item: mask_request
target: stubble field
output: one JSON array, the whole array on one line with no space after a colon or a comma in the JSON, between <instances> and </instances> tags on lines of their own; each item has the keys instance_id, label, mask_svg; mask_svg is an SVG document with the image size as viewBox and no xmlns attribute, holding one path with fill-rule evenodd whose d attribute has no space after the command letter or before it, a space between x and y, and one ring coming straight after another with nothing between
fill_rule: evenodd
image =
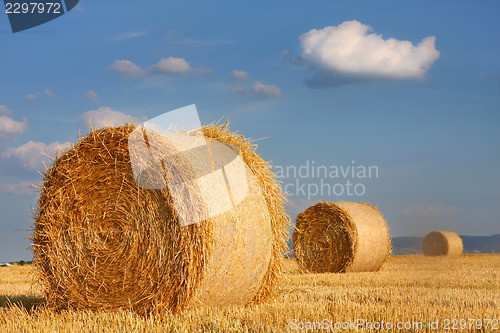
<instances>
[{"instance_id":1,"label":"stubble field","mask_svg":"<svg viewBox=\"0 0 500 333\"><path fill-rule=\"evenodd\" d=\"M296 332L300 331L339 332L500 332L500 254L475 254L454 258L430 258L422 256L390 256L380 271L375 273L319 274L300 274L295 259L286 259L285 266L286 278L276 299L262 305L221 309L211 308L194 308L179 314L166 313L160 316L141 317L128 311L108 312L66 311L57 313L44 307L43 293L34 285L31 266L0 267L0 332L211 332Z\"/></svg>"}]
</instances>

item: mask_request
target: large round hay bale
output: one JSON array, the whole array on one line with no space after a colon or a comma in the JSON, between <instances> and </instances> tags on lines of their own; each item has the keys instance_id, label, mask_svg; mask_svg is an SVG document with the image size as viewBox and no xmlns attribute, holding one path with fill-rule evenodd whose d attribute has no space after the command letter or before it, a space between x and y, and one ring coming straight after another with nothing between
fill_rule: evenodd
<instances>
[{"instance_id":1,"label":"large round hay bale","mask_svg":"<svg viewBox=\"0 0 500 333\"><path fill-rule=\"evenodd\" d=\"M282 264L288 221L288 217L284 211L282 194L267 163L255 153L255 147L241 135L229 132L227 125L205 126L203 132L208 141L211 167L224 162L236 146L240 150L246 175L248 192L244 199L228 211L181 227L174 200L168 189L149 189L138 186L132 171L128 137L136 129L132 125L94 130L81 139L69 150L57 158L51 168L46 170L34 220L33 243L34 264L45 292L48 306L60 309L90 309L94 310L131 309L142 314L164 310L177 311L196 304L215 306L257 303L270 297L280 283L282 275ZM184 165L181 158L172 168L164 168L165 179L181 182L190 180L197 166ZM196 189L187 193L197 200L198 193ZM140 176L151 177L146 169ZM165 144L163 149L176 149ZM150 136L149 141L158 139Z\"/></svg>"},{"instance_id":2,"label":"large round hay bale","mask_svg":"<svg viewBox=\"0 0 500 333\"><path fill-rule=\"evenodd\" d=\"M390 251L390 238L386 222L376 207L365 203L343 202L332 203L321 202L308 208L298 215L296 226L293 236L293 242L295 255L302 270L315 273L334 272L352 272L375 271L379 270Z\"/></svg>"},{"instance_id":3,"label":"large round hay bale","mask_svg":"<svg viewBox=\"0 0 500 333\"><path fill-rule=\"evenodd\" d=\"M461 239L459 235L452 231L431 231L424 239L422 245L423 251L426 256L458 256L462 255L463 249L463 244Z\"/></svg>"}]
</instances>

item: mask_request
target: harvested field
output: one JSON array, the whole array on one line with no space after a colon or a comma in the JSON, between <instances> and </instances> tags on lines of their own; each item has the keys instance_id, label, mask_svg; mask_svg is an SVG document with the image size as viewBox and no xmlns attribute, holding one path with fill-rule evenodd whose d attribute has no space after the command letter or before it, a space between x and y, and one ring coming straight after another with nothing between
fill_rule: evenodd
<instances>
[{"instance_id":1,"label":"harvested field","mask_svg":"<svg viewBox=\"0 0 500 333\"><path fill-rule=\"evenodd\" d=\"M363 319L373 322L391 322L394 326L400 322L414 327L406 330L386 330L390 332L442 332L447 319L467 320L471 318L480 319L482 329L470 328L460 329L460 322L455 332L498 332L492 329L495 321L489 321L489 329L484 328L489 318L499 320L500 254L473 254L453 258L416 256L390 256L379 272L307 274L300 273L295 259L287 259L284 266L286 283L279 287L280 297L267 303L243 307L231 306L223 309L208 307L193 309L175 315L167 313L160 315L145 317L123 310L105 312L99 311L67 311L57 312L45 307L43 293L31 285L30 266L0 267L0 332L32 331L41 333L59 331L72 332L91 331L114 332L132 331L139 332L223 332L228 331L251 332L293 332L293 325L326 319L338 323ZM437 321L440 329L429 329L429 323ZM381 330L370 330L365 327L364 332L378 332ZM29 310L38 302L42 304L35 309Z\"/></svg>"}]
</instances>

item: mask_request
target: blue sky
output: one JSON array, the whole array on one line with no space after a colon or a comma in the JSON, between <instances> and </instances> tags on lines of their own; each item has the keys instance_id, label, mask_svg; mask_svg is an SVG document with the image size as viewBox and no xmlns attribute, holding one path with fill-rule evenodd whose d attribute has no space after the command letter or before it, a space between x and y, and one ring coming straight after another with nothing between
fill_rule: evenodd
<instances>
[{"instance_id":1,"label":"blue sky","mask_svg":"<svg viewBox=\"0 0 500 333\"><path fill-rule=\"evenodd\" d=\"M26 191L28 185L40 183L41 161L55 152L56 147L76 142L79 132L87 134L89 117L96 124L117 124L133 117L144 120L183 106L196 104L202 122L230 120L232 129L258 141L262 157L279 167L298 168L308 163L333 168L377 166L378 178L284 178L283 185L289 184L289 211L292 216L318 201L362 201L377 205L387 220L392 236L421 236L434 229L453 230L463 235L488 235L500 233L498 202L500 155L500 23L498 19L500 4L496 1L265 1L240 2L228 1L175 1L155 2L82 0L76 8L62 17L36 28L12 34L6 14L0 14L0 178L0 261L30 259L28 235L38 195ZM301 193L294 188L297 181L313 189L321 180L340 189L347 181L362 185L363 195Z\"/></svg>"}]
</instances>

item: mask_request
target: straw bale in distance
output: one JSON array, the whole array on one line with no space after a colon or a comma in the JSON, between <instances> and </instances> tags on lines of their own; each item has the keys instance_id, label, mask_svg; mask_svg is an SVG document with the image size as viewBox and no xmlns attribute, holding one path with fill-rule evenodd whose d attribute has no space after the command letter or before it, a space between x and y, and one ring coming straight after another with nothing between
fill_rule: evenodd
<instances>
[{"instance_id":1,"label":"straw bale in distance","mask_svg":"<svg viewBox=\"0 0 500 333\"><path fill-rule=\"evenodd\" d=\"M324 202L319 202L298 215L296 226L293 236L293 242L295 255L302 270L315 273L334 272L348 272L375 271L379 270L389 253L390 249L390 238L386 222L376 207L365 203L343 202L332 203Z\"/></svg>"},{"instance_id":2,"label":"straw bale in distance","mask_svg":"<svg viewBox=\"0 0 500 333\"><path fill-rule=\"evenodd\" d=\"M427 234L422 243L423 251L426 256L458 256L462 255L463 249L463 244L461 239L459 235L452 231L433 231Z\"/></svg>"},{"instance_id":3,"label":"straw bale in distance","mask_svg":"<svg viewBox=\"0 0 500 333\"><path fill-rule=\"evenodd\" d=\"M46 296L48 306L57 309L84 309L99 310L130 309L142 314L165 310L176 311L201 303L214 306L262 302L273 295L282 278L282 257L285 250L285 237L289 220L283 208L283 196L267 163L256 154L255 146L241 135L230 132L225 124L205 126L202 130L209 141L215 164L234 143L240 148L247 174L249 191L247 197L232 210L201 222L180 227L173 200L167 189L159 190L144 189L137 186L132 172L127 138L136 127L129 125L94 130L80 140L68 151L57 157L53 165L45 172L34 220L32 240L35 266ZM164 170L170 179L177 177L176 182L192 179L194 170L180 159L175 165L182 168ZM168 150L175 156L175 146L165 145Z\"/></svg>"}]
</instances>

